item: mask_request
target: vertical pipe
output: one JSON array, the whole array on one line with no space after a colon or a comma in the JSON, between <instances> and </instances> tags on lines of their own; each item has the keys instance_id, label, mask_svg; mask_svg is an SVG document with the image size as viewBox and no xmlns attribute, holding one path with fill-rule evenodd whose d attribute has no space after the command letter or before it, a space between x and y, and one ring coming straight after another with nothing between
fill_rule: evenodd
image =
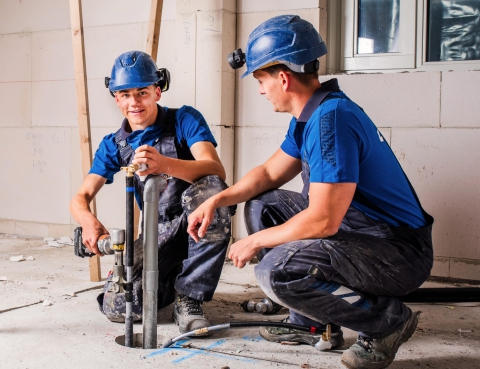
<instances>
[{"instance_id":1,"label":"vertical pipe","mask_svg":"<svg viewBox=\"0 0 480 369\"><path fill-rule=\"evenodd\" d=\"M153 349L157 348L157 315L158 293L158 202L160 192L166 188L167 182L163 176L151 176L146 180L144 191L144 197L143 220L144 223L143 254L143 349Z\"/></svg>"},{"instance_id":2,"label":"vertical pipe","mask_svg":"<svg viewBox=\"0 0 480 369\"><path fill-rule=\"evenodd\" d=\"M126 264L126 283L124 287L125 289L126 308L125 325L125 347L134 347L133 336L133 321L132 312L133 290L132 276L133 272L134 246L134 180L133 173L127 173L126 180Z\"/></svg>"}]
</instances>

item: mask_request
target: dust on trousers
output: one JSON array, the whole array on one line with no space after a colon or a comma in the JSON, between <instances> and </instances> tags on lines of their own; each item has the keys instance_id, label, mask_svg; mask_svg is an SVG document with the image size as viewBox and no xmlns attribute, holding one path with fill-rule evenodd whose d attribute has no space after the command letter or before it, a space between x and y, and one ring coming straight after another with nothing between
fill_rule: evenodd
<instances>
[{"instance_id":1,"label":"dust on trousers","mask_svg":"<svg viewBox=\"0 0 480 369\"><path fill-rule=\"evenodd\" d=\"M289 242L271 249L263 249L258 256L261 261L255 268L255 274L262 289L270 298L290 309L290 319L292 323L322 328L330 322L333 332L343 326L373 338L381 338L396 331L409 317L409 310L397 297L416 290L429 276L433 261L431 234L431 217L425 213L428 225L422 228L393 227L384 222L372 219L350 206L336 235L323 239L311 239ZM308 200L298 193L284 190L273 190L260 195L245 204L246 231L251 234L270 227L281 224L308 207ZM308 271L313 265L317 272L314 276Z\"/></svg>"},{"instance_id":2,"label":"dust on trousers","mask_svg":"<svg viewBox=\"0 0 480 369\"><path fill-rule=\"evenodd\" d=\"M158 257L159 281L158 286L158 309L162 308L174 302L175 291L201 301L210 301L217 286L220 276L231 234L231 218L235 211L235 207L221 207L216 210L214 219L208 228L208 232L199 242L195 242L187 233L188 217L199 205L209 198L227 188L226 184L217 176L206 176L192 184L182 193L180 198L173 199L159 212ZM97 298L101 310L109 320L117 322L125 322L126 304L124 293L109 292L113 284L109 275L102 293ZM134 242L133 290L132 315L135 321L142 320L142 298L143 240L142 235Z\"/></svg>"}]
</instances>

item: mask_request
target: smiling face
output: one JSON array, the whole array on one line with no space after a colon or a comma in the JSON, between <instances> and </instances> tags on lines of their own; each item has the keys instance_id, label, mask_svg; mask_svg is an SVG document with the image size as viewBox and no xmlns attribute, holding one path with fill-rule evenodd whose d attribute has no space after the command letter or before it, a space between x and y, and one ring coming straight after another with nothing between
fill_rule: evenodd
<instances>
[{"instance_id":1,"label":"smiling face","mask_svg":"<svg viewBox=\"0 0 480 369\"><path fill-rule=\"evenodd\" d=\"M115 100L122 113L128 121L133 131L138 130L142 130L153 124L156 119L158 110L156 102L160 100L161 96L160 88L153 85L147 87L116 91L115 96Z\"/></svg>"}]
</instances>

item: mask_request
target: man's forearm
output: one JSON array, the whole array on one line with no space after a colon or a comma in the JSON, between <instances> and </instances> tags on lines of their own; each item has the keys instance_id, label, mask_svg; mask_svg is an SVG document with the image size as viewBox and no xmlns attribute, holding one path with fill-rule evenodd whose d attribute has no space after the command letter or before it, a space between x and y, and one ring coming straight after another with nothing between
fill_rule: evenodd
<instances>
[{"instance_id":1,"label":"man's forearm","mask_svg":"<svg viewBox=\"0 0 480 369\"><path fill-rule=\"evenodd\" d=\"M86 219L91 217L95 217L91 211L89 206L89 202L81 195L77 194L72 199L70 205L70 212L76 221L80 224L85 223Z\"/></svg>"},{"instance_id":2,"label":"man's forearm","mask_svg":"<svg viewBox=\"0 0 480 369\"><path fill-rule=\"evenodd\" d=\"M190 183L192 183L201 178L210 175L215 175L219 177L223 180L225 180L226 176L223 165L213 160L185 160L169 158L165 161L169 164L165 169L165 173L173 177L181 179Z\"/></svg>"},{"instance_id":3,"label":"man's forearm","mask_svg":"<svg viewBox=\"0 0 480 369\"><path fill-rule=\"evenodd\" d=\"M216 207L220 207L233 205L244 202L266 191L276 187L276 184L269 178L262 165L253 169L249 172L237 183L215 196L215 203Z\"/></svg>"}]
</instances>

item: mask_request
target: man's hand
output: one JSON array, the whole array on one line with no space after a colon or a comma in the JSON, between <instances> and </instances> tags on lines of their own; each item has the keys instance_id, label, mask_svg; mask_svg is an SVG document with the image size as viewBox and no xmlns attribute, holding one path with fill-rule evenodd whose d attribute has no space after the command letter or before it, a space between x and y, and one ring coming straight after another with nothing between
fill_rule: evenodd
<instances>
[{"instance_id":1,"label":"man's hand","mask_svg":"<svg viewBox=\"0 0 480 369\"><path fill-rule=\"evenodd\" d=\"M105 227L94 217L92 217L86 222L82 225L82 239L83 243L91 252L97 254L95 255L103 256L98 249L97 244L98 238L103 235L109 233Z\"/></svg>"},{"instance_id":2,"label":"man's hand","mask_svg":"<svg viewBox=\"0 0 480 369\"><path fill-rule=\"evenodd\" d=\"M137 174L144 176L150 174L157 175L163 173L168 173L168 169L165 164L165 156L161 155L155 148L147 145L142 145L135 150L134 158L132 162L134 164L139 164L143 163L148 165L148 169Z\"/></svg>"},{"instance_id":3,"label":"man's hand","mask_svg":"<svg viewBox=\"0 0 480 369\"><path fill-rule=\"evenodd\" d=\"M197 242L199 242L199 239L205 236L208 227L214 218L215 214L216 206L212 197L202 204L193 212L189 215L188 220L188 224L187 233Z\"/></svg>"},{"instance_id":4,"label":"man's hand","mask_svg":"<svg viewBox=\"0 0 480 369\"><path fill-rule=\"evenodd\" d=\"M258 252L261 248L255 245L254 239L254 235L251 235L231 245L228 257L232 260L234 265L239 268L243 268L246 264L248 262L255 257Z\"/></svg>"}]
</instances>

